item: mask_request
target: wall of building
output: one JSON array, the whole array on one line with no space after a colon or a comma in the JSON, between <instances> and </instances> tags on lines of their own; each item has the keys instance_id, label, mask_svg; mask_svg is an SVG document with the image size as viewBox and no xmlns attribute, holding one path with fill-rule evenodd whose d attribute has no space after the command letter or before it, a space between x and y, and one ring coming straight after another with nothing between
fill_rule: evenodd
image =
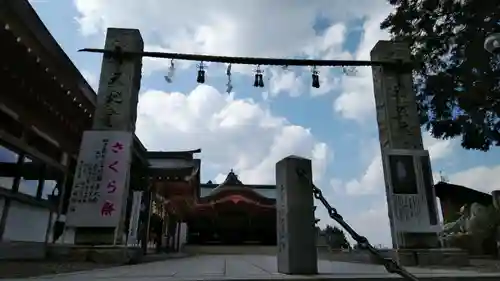
<instances>
[{"instance_id":1,"label":"wall of building","mask_svg":"<svg viewBox=\"0 0 500 281\"><path fill-rule=\"evenodd\" d=\"M49 210L45 208L13 201L11 203L6 222L5 231L3 237L4 241L43 242L44 242L48 225L49 215Z\"/></svg>"},{"instance_id":2,"label":"wall of building","mask_svg":"<svg viewBox=\"0 0 500 281\"><path fill-rule=\"evenodd\" d=\"M2 216L3 212L5 203L5 199L1 197L0 198L0 219Z\"/></svg>"},{"instance_id":3,"label":"wall of building","mask_svg":"<svg viewBox=\"0 0 500 281\"><path fill-rule=\"evenodd\" d=\"M149 159L150 168L161 168L165 169L172 168L188 168L193 166L193 162L192 160L178 159Z\"/></svg>"},{"instance_id":4,"label":"wall of building","mask_svg":"<svg viewBox=\"0 0 500 281\"><path fill-rule=\"evenodd\" d=\"M441 212L443 220L443 223L447 223L452 222L459 218L459 214L460 208L464 205L459 202L452 202L454 201L448 198L449 199L440 199Z\"/></svg>"}]
</instances>

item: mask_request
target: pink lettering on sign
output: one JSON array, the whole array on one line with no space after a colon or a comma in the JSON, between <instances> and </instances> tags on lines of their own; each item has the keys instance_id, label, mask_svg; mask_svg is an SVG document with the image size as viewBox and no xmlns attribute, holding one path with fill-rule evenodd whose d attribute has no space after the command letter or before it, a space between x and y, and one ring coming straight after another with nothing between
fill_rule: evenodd
<instances>
[{"instance_id":1,"label":"pink lettering on sign","mask_svg":"<svg viewBox=\"0 0 500 281\"><path fill-rule=\"evenodd\" d=\"M113 144L112 147L112 152L117 153L120 151L122 151L124 149L124 145L120 142L117 142Z\"/></svg>"},{"instance_id":2,"label":"pink lettering on sign","mask_svg":"<svg viewBox=\"0 0 500 281\"><path fill-rule=\"evenodd\" d=\"M117 168L116 167L117 164L118 166L119 162L115 160L114 162L109 165L108 164L108 168L114 171L114 172L118 172Z\"/></svg>"},{"instance_id":3,"label":"pink lettering on sign","mask_svg":"<svg viewBox=\"0 0 500 281\"><path fill-rule=\"evenodd\" d=\"M110 181L107 185L107 189L108 193L114 193L116 190L117 189L116 182L117 181L114 180Z\"/></svg>"},{"instance_id":4,"label":"pink lettering on sign","mask_svg":"<svg viewBox=\"0 0 500 281\"><path fill-rule=\"evenodd\" d=\"M115 209L114 203L110 201L106 201L101 208L101 216L111 216Z\"/></svg>"}]
</instances>

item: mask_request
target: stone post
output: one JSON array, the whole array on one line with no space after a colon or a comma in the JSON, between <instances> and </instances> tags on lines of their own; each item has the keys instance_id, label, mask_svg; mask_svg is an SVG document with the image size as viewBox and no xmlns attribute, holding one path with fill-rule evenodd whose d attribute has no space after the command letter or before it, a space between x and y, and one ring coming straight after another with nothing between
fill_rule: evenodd
<instances>
[{"instance_id":1,"label":"stone post","mask_svg":"<svg viewBox=\"0 0 500 281\"><path fill-rule=\"evenodd\" d=\"M92 131L86 131L83 137L72 191L68 221L68 226L75 228L75 243L96 245L101 244L125 244L124 238L127 195L129 195L129 181L138 99L141 78L142 56L123 56L119 58L104 54L102 63L96 107L93 117ZM144 44L139 30L133 29L108 28L106 38L105 49L136 52L142 52Z\"/></svg>"},{"instance_id":2,"label":"stone post","mask_svg":"<svg viewBox=\"0 0 500 281\"><path fill-rule=\"evenodd\" d=\"M133 57L127 56L121 60L112 58L105 55L102 62L97 101L97 105L93 119L93 130L105 130L135 132L135 126L137 115L137 109L139 92L141 80L142 57L138 56ZM144 44L139 30L135 29L130 29L108 28L106 38L105 49L113 50L118 48L123 51L142 52L144 48Z\"/></svg>"},{"instance_id":3,"label":"stone post","mask_svg":"<svg viewBox=\"0 0 500 281\"><path fill-rule=\"evenodd\" d=\"M378 127L385 181L391 231L394 248L431 248L440 247L437 233L438 217L432 181L432 175L428 153L424 150L414 91L411 71L391 66L376 66L372 68ZM379 41L371 51L371 61L390 62L410 62L410 51L408 45L401 42ZM408 227L403 228L399 224L404 221L407 226L413 221L419 221L419 226L410 231ZM417 220L413 219L418 216Z\"/></svg>"},{"instance_id":4,"label":"stone post","mask_svg":"<svg viewBox=\"0 0 500 281\"><path fill-rule=\"evenodd\" d=\"M500 216L500 190L495 190L491 192L492 198L492 204L494 208L496 211L496 216L497 217L493 218L497 224L495 236L496 243L497 249L497 258L500 258L500 225L498 225Z\"/></svg>"},{"instance_id":5,"label":"stone post","mask_svg":"<svg viewBox=\"0 0 500 281\"><path fill-rule=\"evenodd\" d=\"M317 274L317 261L316 232L314 224L314 210L312 186L312 175L311 160L294 156L290 156L283 159L276 164L277 208L277 233L278 253L277 258L278 272L286 274ZM297 170L301 170L307 175L307 179L299 177Z\"/></svg>"}]
</instances>

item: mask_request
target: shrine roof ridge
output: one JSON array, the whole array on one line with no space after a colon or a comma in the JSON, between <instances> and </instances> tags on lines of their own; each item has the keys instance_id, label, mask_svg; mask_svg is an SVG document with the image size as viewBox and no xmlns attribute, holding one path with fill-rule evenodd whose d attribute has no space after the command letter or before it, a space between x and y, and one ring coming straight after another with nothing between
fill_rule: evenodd
<instances>
[{"instance_id":1,"label":"shrine roof ridge","mask_svg":"<svg viewBox=\"0 0 500 281\"><path fill-rule=\"evenodd\" d=\"M193 154L200 153L201 153L201 149L199 147L198 149L182 151L148 151L147 150L146 155L148 159L187 159L192 160L193 158Z\"/></svg>"},{"instance_id":2,"label":"shrine roof ridge","mask_svg":"<svg viewBox=\"0 0 500 281\"><path fill-rule=\"evenodd\" d=\"M247 184L243 184L242 186L253 189L276 189L276 185L262 185L256 184L258 185ZM212 183L204 183L200 184L201 189L202 188L215 188L221 185L222 184Z\"/></svg>"},{"instance_id":3,"label":"shrine roof ridge","mask_svg":"<svg viewBox=\"0 0 500 281\"><path fill-rule=\"evenodd\" d=\"M435 193L437 197L441 199L452 198L473 198L480 203L487 203L492 202L492 195L484 192L480 191L467 187L459 185L448 183L441 181L434 185Z\"/></svg>"}]
</instances>

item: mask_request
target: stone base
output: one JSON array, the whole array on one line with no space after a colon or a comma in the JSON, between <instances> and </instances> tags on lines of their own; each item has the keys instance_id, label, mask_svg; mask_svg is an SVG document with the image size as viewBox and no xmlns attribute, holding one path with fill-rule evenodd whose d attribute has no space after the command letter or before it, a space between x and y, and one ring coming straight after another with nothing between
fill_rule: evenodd
<instances>
[{"instance_id":1,"label":"stone base","mask_svg":"<svg viewBox=\"0 0 500 281\"><path fill-rule=\"evenodd\" d=\"M115 234L115 228L108 228L86 227L79 227L75 229L75 244L80 245L87 245L91 246L98 245L110 245L114 244Z\"/></svg>"},{"instance_id":2,"label":"stone base","mask_svg":"<svg viewBox=\"0 0 500 281\"><path fill-rule=\"evenodd\" d=\"M439 248L435 249L409 249L387 250L381 250L381 252L384 256L393 258L402 265L407 266L466 266L470 265L469 257L466 251L454 248ZM375 262L375 258L371 258L371 262Z\"/></svg>"},{"instance_id":3,"label":"stone base","mask_svg":"<svg viewBox=\"0 0 500 281\"><path fill-rule=\"evenodd\" d=\"M70 261L77 262L93 262L103 264L133 264L138 263L141 261L143 254L142 249L139 247L111 246L90 246L68 245L63 245L53 244L48 246L47 251L47 257L52 260Z\"/></svg>"},{"instance_id":4,"label":"stone base","mask_svg":"<svg viewBox=\"0 0 500 281\"><path fill-rule=\"evenodd\" d=\"M20 242L8 241L0 242L0 260L44 260L46 253L46 244L42 242Z\"/></svg>"},{"instance_id":5,"label":"stone base","mask_svg":"<svg viewBox=\"0 0 500 281\"><path fill-rule=\"evenodd\" d=\"M317 249L317 253L318 259L329 259L327 258L331 255L331 251L329 247L330 246L322 245L317 245L316 247Z\"/></svg>"}]
</instances>

